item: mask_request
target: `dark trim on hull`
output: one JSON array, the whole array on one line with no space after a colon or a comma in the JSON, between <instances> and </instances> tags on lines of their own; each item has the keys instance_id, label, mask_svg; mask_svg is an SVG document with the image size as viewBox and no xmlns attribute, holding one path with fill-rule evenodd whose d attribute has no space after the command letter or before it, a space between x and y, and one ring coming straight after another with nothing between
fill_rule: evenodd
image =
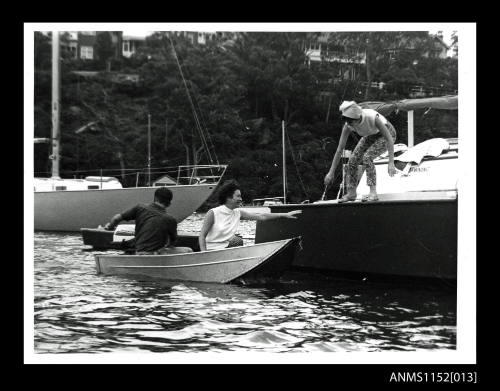
<instances>
[{"instance_id":1,"label":"dark trim on hull","mask_svg":"<svg viewBox=\"0 0 500 391\"><path fill-rule=\"evenodd\" d=\"M339 204L293 204L270 206L272 212L281 213L296 209L303 209L299 219L279 219L257 222L255 243L259 243L298 236L302 236L303 251L299 252L292 266L297 267L333 271L346 273L433 278L449 280L456 280L457 270L457 199L451 200L391 201L364 203L358 202Z\"/></svg>"},{"instance_id":2,"label":"dark trim on hull","mask_svg":"<svg viewBox=\"0 0 500 391\"><path fill-rule=\"evenodd\" d=\"M426 277L379 274L368 273L330 270L296 266L292 266L290 270L291 273L295 273L300 276L306 276L309 278L315 278L328 281L330 280L341 281L339 280L356 281L363 284L378 283L390 283L391 285L400 284L407 288L409 284L417 287L428 286L432 287L447 288L455 290L457 286L457 282L456 279L435 278Z\"/></svg>"}]
</instances>

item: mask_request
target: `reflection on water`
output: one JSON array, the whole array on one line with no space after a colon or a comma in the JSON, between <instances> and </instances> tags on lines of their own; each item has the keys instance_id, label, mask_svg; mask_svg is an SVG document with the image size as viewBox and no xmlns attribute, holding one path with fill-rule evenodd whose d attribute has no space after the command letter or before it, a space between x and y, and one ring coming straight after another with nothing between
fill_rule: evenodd
<instances>
[{"instance_id":1,"label":"reflection on water","mask_svg":"<svg viewBox=\"0 0 500 391\"><path fill-rule=\"evenodd\" d=\"M96 275L93 252L85 251L80 234L42 233L36 232L34 238L34 284L35 348L36 353L162 352L219 352L242 351L283 352L410 351L437 349L456 349L456 292L442 287L415 286L345 281L290 272L280 280L267 285L247 286L159 281L143 281L125 277ZM196 231L202 219L196 215L181 223L179 229ZM255 227L254 223L242 226L245 239L250 241Z\"/></svg>"}]
</instances>

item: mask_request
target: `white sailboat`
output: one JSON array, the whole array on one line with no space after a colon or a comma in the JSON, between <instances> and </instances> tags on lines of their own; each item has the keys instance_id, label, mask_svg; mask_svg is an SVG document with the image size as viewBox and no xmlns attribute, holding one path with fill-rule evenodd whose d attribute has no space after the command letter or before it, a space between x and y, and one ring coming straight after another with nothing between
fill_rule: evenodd
<instances>
[{"instance_id":1,"label":"white sailboat","mask_svg":"<svg viewBox=\"0 0 500 391\"><path fill-rule=\"evenodd\" d=\"M78 231L83 227L96 227L105 223L115 214L138 203L152 203L154 191L158 188L154 186L127 188L123 188L121 183L114 177L95 176L82 179L62 179L59 174L59 165L60 161L59 150L60 135L59 128L59 93L60 89L59 76L60 61L59 50L59 33L55 30L52 34L52 137L51 141L52 147L52 176L48 178L34 178L34 229L46 231ZM197 210L211 194L226 170L227 165L183 166L179 167L177 184L168 186L173 194L173 201L167 212L180 222ZM211 175L199 175L204 170ZM35 143L48 140L34 139ZM148 156L148 170L150 167L150 156Z\"/></svg>"}]
</instances>

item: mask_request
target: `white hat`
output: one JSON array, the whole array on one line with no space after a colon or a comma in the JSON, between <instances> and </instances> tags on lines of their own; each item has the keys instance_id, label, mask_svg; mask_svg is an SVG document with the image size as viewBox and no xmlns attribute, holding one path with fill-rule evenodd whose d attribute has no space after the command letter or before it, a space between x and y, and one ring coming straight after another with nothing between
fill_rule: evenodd
<instances>
[{"instance_id":1,"label":"white hat","mask_svg":"<svg viewBox=\"0 0 500 391\"><path fill-rule=\"evenodd\" d=\"M361 117L362 112L362 108L358 105L357 105L355 101L345 101L340 105L339 109L342 113L342 115L349 118L358 119Z\"/></svg>"}]
</instances>

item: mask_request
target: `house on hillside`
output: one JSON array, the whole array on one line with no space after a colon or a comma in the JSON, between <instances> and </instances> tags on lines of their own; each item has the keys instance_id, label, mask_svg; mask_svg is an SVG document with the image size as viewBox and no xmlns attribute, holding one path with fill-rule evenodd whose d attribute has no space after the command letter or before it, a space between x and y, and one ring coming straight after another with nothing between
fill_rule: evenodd
<instances>
[{"instance_id":1,"label":"house on hillside","mask_svg":"<svg viewBox=\"0 0 500 391\"><path fill-rule=\"evenodd\" d=\"M209 43L214 42L220 43L226 41L233 40L233 41L237 39L241 33L237 32L228 32L214 31L210 32L196 31L169 31L165 33L169 36L184 37L190 41L194 45L205 45Z\"/></svg>"},{"instance_id":2,"label":"house on hillside","mask_svg":"<svg viewBox=\"0 0 500 391\"><path fill-rule=\"evenodd\" d=\"M418 38L413 39L402 39L397 42L394 42L393 46L388 48L386 52L390 60L395 60L403 53L407 54L416 53L418 46L423 43L422 39ZM448 56L448 52L450 48L444 41L442 32L440 31L435 35L431 35L432 41L432 45L431 49L423 53L423 57L430 58L439 58L443 59Z\"/></svg>"},{"instance_id":3,"label":"house on hillside","mask_svg":"<svg viewBox=\"0 0 500 391\"><path fill-rule=\"evenodd\" d=\"M318 37L307 42L304 42L303 47L306 57L306 62L309 67L325 62L330 64L333 69L333 73L335 81L348 80L356 80L360 77L361 66L366 63L366 53L355 48L344 45L334 44L328 42L328 33L323 33Z\"/></svg>"},{"instance_id":4,"label":"house on hillside","mask_svg":"<svg viewBox=\"0 0 500 391\"><path fill-rule=\"evenodd\" d=\"M121 55L124 57L129 58L134 54L137 52L138 48L139 48L145 44L146 39L147 38L143 36L123 35L122 38L122 50Z\"/></svg>"},{"instance_id":5,"label":"house on hillside","mask_svg":"<svg viewBox=\"0 0 500 391\"><path fill-rule=\"evenodd\" d=\"M146 37L137 35L123 34L123 31L79 31L75 32L64 32L66 35L65 39L60 41L62 49L71 53L71 59L92 60L98 59L97 46L97 39L100 34L109 34L114 51L114 58L124 57L129 58L135 54L140 47L144 45L146 41ZM211 42L226 42L237 39L241 33L235 32L212 32L190 31L168 31L166 35L184 37L196 45L205 45Z\"/></svg>"},{"instance_id":6,"label":"house on hillside","mask_svg":"<svg viewBox=\"0 0 500 391\"><path fill-rule=\"evenodd\" d=\"M97 37L102 34L109 34L114 51L114 57L118 58L122 55L121 48L122 32L118 31L80 31L76 32L65 32L62 34L66 34L66 39L61 40L61 47L62 49L70 52L73 59L90 60L98 59L98 54L96 49Z\"/></svg>"},{"instance_id":7,"label":"house on hillside","mask_svg":"<svg viewBox=\"0 0 500 391\"><path fill-rule=\"evenodd\" d=\"M434 46L433 50L429 52L424 55L426 57L430 57L439 58L443 59L448 57L448 51L450 50L450 46L445 43L443 39L443 35L442 31L440 31L433 37L434 39Z\"/></svg>"}]
</instances>

